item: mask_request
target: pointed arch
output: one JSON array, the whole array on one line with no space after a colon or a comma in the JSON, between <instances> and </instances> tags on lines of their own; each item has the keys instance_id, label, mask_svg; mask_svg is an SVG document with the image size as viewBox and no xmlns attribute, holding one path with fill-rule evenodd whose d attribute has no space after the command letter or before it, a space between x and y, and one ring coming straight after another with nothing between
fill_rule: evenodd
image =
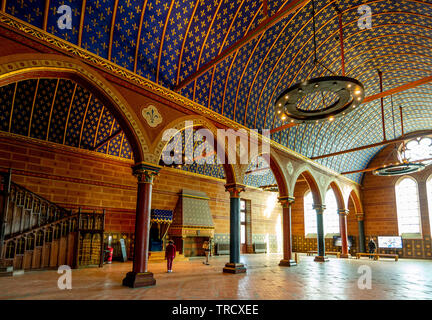
<instances>
[{"instance_id":1,"label":"pointed arch","mask_svg":"<svg viewBox=\"0 0 432 320\"><path fill-rule=\"evenodd\" d=\"M257 155L257 157L263 157L267 163L275 179L278 186L279 193L279 197L288 197L290 194L288 184L288 180L286 174L283 169L281 162L277 155L273 152L262 152ZM250 163L256 158L250 158Z\"/></svg>"},{"instance_id":2,"label":"pointed arch","mask_svg":"<svg viewBox=\"0 0 432 320\"><path fill-rule=\"evenodd\" d=\"M353 202L355 210L355 214L364 214L363 206L359 196L355 190L353 189L350 193L349 195L349 199Z\"/></svg>"},{"instance_id":3,"label":"pointed arch","mask_svg":"<svg viewBox=\"0 0 432 320\"><path fill-rule=\"evenodd\" d=\"M294 175L295 179L293 183L295 183L294 184L292 189L294 193L295 185L299 177L303 176L312 194L315 206L316 205L322 205L323 201L322 196L315 178L312 173L308 170L300 171L300 170Z\"/></svg>"},{"instance_id":4,"label":"pointed arch","mask_svg":"<svg viewBox=\"0 0 432 320\"><path fill-rule=\"evenodd\" d=\"M163 135L166 130L172 129L176 130L180 132L188 128L199 129L204 129L208 130L216 137L218 128L214 124L203 117L194 115L196 116L185 116L175 120L170 123L164 127L156 138L152 146L152 154L159 160L161 157L164 149L169 142L163 140ZM234 184L238 183L237 178L236 172L233 165L228 163L228 157L226 152L221 146L215 137L214 142L215 152L219 157L223 157L224 163L222 164L224 169L227 184Z\"/></svg>"},{"instance_id":5,"label":"pointed arch","mask_svg":"<svg viewBox=\"0 0 432 320\"><path fill-rule=\"evenodd\" d=\"M336 182L337 181L333 181L331 182L330 183L328 189L332 189L334 193L336 199L337 205L339 210L345 210L346 208L342 193L342 192L339 186Z\"/></svg>"},{"instance_id":6,"label":"pointed arch","mask_svg":"<svg viewBox=\"0 0 432 320\"><path fill-rule=\"evenodd\" d=\"M148 138L144 128L141 124L141 120L137 116L131 107L121 94L104 78L96 72L81 62L71 58L54 54L35 54L18 54L6 56L0 58L0 86L23 80L46 77L68 79L77 83L91 92L100 102L106 106L119 123L127 138L131 146L134 156L135 162L152 161L148 146Z\"/></svg>"}]
</instances>

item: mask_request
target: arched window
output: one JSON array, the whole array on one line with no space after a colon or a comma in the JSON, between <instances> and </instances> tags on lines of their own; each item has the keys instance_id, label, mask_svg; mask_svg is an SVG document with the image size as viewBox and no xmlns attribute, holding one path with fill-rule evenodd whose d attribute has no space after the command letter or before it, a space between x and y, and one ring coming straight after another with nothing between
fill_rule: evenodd
<instances>
[{"instance_id":1,"label":"arched window","mask_svg":"<svg viewBox=\"0 0 432 320\"><path fill-rule=\"evenodd\" d=\"M429 214L430 230L432 236L432 174L427 181L427 195L429 211Z\"/></svg>"},{"instance_id":2,"label":"arched window","mask_svg":"<svg viewBox=\"0 0 432 320\"><path fill-rule=\"evenodd\" d=\"M420 208L417 184L415 180L411 178L405 177L398 181L395 186L396 196L397 211L399 234L400 235L406 238L421 236L421 229Z\"/></svg>"},{"instance_id":3,"label":"arched window","mask_svg":"<svg viewBox=\"0 0 432 320\"><path fill-rule=\"evenodd\" d=\"M312 193L309 191L307 191L304 196L304 217L305 235L310 237L315 236L316 236L317 232L317 230L316 211L312 208L314 203Z\"/></svg>"},{"instance_id":4,"label":"arched window","mask_svg":"<svg viewBox=\"0 0 432 320\"><path fill-rule=\"evenodd\" d=\"M333 190L329 189L326 194L325 202L326 208L326 209L324 213L324 233L325 235L330 234L340 234L338 207L335 195Z\"/></svg>"}]
</instances>

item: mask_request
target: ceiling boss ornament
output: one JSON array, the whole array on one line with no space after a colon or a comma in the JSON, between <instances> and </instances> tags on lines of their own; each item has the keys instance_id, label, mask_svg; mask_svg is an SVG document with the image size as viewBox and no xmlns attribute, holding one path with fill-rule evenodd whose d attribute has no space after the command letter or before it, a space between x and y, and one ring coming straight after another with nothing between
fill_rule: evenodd
<instances>
[{"instance_id":1,"label":"ceiling boss ornament","mask_svg":"<svg viewBox=\"0 0 432 320\"><path fill-rule=\"evenodd\" d=\"M158 125L162 123L163 119L157 108L153 105L148 105L147 107L142 109L142 115L143 117L146 121L149 126L153 128L157 127Z\"/></svg>"}]
</instances>

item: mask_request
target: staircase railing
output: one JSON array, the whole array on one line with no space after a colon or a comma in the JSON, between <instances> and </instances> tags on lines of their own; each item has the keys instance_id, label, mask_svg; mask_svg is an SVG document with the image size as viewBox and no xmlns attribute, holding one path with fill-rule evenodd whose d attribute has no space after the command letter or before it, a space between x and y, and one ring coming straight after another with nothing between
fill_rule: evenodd
<instances>
[{"instance_id":1,"label":"staircase railing","mask_svg":"<svg viewBox=\"0 0 432 320\"><path fill-rule=\"evenodd\" d=\"M105 209L102 213L90 212L82 212L80 208L76 213L63 208L11 181L11 169L6 173L0 173L1 180L0 187L0 268L13 266L13 269L35 270L40 269L55 268L61 265L68 265L74 268L81 266L94 265L103 266L104 241L103 237L105 218Z\"/></svg>"},{"instance_id":2,"label":"staircase railing","mask_svg":"<svg viewBox=\"0 0 432 320\"><path fill-rule=\"evenodd\" d=\"M17 235L36 227L50 223L71 215L73 211L65 209L50 201L19 185L11 181L11 169L6 173L2 172L1 177L3 210L3 214L1 222L3 233L2 237Z\"/></svg>"}]
</instances>

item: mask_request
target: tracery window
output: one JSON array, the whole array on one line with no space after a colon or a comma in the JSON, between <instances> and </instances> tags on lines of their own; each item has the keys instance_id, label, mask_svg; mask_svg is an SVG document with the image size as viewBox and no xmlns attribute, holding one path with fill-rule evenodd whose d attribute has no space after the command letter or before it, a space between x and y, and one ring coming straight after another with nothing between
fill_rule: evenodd
<instances>
[{"instance_id":1,"label":"tracery window","mask_svg":"<svg viewBox=\"0 0 432 320\"><path fill-rule=\"evenodd\" d=\"M409 177L404 177L396 183L395 189L396 193L397 215L398 221L399 235L408 238L415 237L419 235L421 236L421 228L420 207L418 191L418 187L416 181Z\"/></svg>"},{"instance_id":2,"label":"tracery window","mask_svg":"<svg viewBox=\"0 0 432 320\"><path fill-rule=\"evenodd\" d=\"M403 144L399 152L399 157L401 161L405 158L409 162L427 159L432 159L432 142L432 138L428 137L421 137L411 140L403 146ZM427 165L432 164L432 160L422 161L423 164Z\"/></svg>"}]
</instances>

